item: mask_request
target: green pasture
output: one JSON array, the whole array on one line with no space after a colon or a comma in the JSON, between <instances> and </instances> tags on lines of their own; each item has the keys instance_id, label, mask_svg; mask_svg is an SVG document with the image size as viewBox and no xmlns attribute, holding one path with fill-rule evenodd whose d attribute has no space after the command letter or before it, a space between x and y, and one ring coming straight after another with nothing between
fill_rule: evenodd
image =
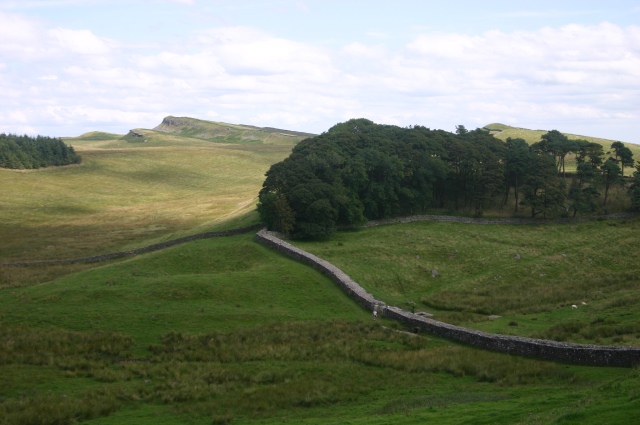
<instances>
[{"instance_id":1,"label":"green pasture","mask_svg":"<svg viewBox=\"0 0 640 425\"><path fill-rule=\"evenodd\" d=\"M75 331L111 331L129 334L138 342L137 351L142 351L162 334L172 330L198 333L279 322L320 319L328 312L331 318L368 318L368 314L359 309L340 293L337 287L327 284L320 276L301 264L288 262L253 241L253 234L201 240L130 260L93 268L57 279L54 284L35 285L18 289L8 289L0 303L0 317L4 323L29 324L39 327L59 327Z\"/></svg>"},{"instance_id":2,"label":"green pasture","mask_svg":"<svg viewBox=\"0 0 640 425\"><path fill-rule=\"evenodd\" d=\"M413 334L395 322L374 318L317 271L263 247L249 234L195 241L148 254L104 263L0 268L0 423L9 425L224 424L573 424L634 423L640 410L639 369L580 367L483 351L425 334ZM573 341L638 345L637 235L639 219L562 225L482 226L430 222L386 226L338 233L329 241L296 244L336 264L377 297L391 304L433 312L438 319L489 331ZM270 165L288 156L292 145L247 142L227 144L156 130L142 130L148 142L130 142L117 135L96 132L68 140L83 157L82 165L26 171L0 170L0 262L80 257L124 250L200 232L244 226L258 222L254 201ZM438 269L439 278L431 278L431 269Z\"/></svg>"},{"instance_id":3,"label":"green pasture","mask_svg":"<svg viewBox=\"0 0 640 425\"><path fill-rule=\"evenodd\" d=\"M426 335L415 335L386 320L375 320L320 273L257 244L251 234L198 241L78 272L41 284L0 290L0 375L0 416L6 424L251 424L301 423L305 424L384 423L413 424L429 422L452 424L616 423L634 418L640 398L639 375L636 369L578 367L482 351ZM396 244L405 240L400 232Z\"/></svg>"},{"instance_id":4,"label":"green pasture","mask_svg":"<svg viewBox=\"0 0 640 425\"><path fill-rule=\"evenodd\" d=\"M439 320L492 332L589 343L620 345L640 345L640 290L638 277L637 254L640 250L640 219L589 222L577 224L503 225L478 225L430 222L381 226L348 232L340 232L328 242L295 242L298 246L334 263L375 296L391 305L431 312ZM431 277L434 269L438 271L439 277Z\"/></svg>"}]
</instances>

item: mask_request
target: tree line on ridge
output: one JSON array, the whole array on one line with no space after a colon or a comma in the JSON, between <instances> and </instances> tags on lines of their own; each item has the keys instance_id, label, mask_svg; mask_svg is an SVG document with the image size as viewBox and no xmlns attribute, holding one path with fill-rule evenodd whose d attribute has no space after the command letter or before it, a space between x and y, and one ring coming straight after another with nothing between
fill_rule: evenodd
<instances>
[{"instance_id":1,"label":"tree line on ridge","mask_svg":"<svg viewBox=\"0 0 640 425\"><path fill-rule=\"evenodd\" d=\"M259 194L258 212L269 228L299 238L320 238L329 236L340 226L359 226L370 220L423 213L431 208L480 217L487 209L512 208L515 213L528 208L531 217L553 217L606 212L611 187L624 184L624 167L632 167L634 163L632 152L621 142L612 143L611 152L604 152L602 145L584 140L571 140L557 130L548 131L536 144L528 145L524 139L508 139L504 142L496 138L486 129L467 130L464 126L457 126L456 133L416 126L405 128L389 125L380 125L366 119L355 119L336 125L318 136L304 140L295 146L289 157L270 168ZM640 211L640 168L627 187L632 209ZM568 176L564 162L572 153L576 164L575 171Z\"/></svg>"},{"instance_id":2,"label":"tree line on ridge","mask_svg":"<svg viewBox=\"0 0 640 425\"><path fill-rule=\"evenodd\" d=\"M18 136L20 135L0 133L0 167L14 169L35 169L50 166L57 166L80 163L80 156L76 154L72 146L68 146L59 138L55 138L43 136L32 137L26 135Z\"/></svg>"}]
</instances>

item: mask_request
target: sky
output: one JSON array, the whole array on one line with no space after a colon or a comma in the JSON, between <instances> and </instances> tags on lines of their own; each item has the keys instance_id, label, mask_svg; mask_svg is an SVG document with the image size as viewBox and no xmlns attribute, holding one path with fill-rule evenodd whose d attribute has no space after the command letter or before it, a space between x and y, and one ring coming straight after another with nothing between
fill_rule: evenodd
<instances>
[{"instance_id":1,"label":"sky","mask_svg":"<svg viewBox=\"0 0 640 425\"><path fill-rule=\"evenodd\" d=\"M0 0L0 132L61 137L99 131L123 134L134 128L153 128L169 115L319 133L351 118L366 118L380 124L417 125L454 132L457 124L472 129L491 123L593 136L640 144L640 2L627 0L446 1L413 0Z\"/></svg>"}]
</instances>

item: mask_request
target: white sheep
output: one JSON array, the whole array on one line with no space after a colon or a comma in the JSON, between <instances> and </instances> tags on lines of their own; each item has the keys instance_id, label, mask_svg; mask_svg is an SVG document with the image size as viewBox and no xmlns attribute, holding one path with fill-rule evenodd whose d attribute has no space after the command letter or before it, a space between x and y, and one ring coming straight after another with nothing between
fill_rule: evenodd
<instances>
[{"instance_id":1,"label":"white sheep","mask_svg":"<svg viewBox=\"0 0 640 425\"><path fill-rule=\"evenodd\" d=\"M575 304L571 306L573 310L574 309L577 309L578 308L577 305L576 306Z\"/></svg>"}]
</instances>

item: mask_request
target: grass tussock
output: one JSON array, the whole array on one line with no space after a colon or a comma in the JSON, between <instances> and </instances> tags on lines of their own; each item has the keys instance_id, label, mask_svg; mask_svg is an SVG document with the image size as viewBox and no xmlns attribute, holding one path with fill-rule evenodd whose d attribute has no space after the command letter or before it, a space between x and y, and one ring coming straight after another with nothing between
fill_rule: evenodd
<instances>
[{"instance_id":1,"label":"grass tussock","mask_svg":"<svg viewBox=\"0 0 640 425\"><path fill-rule=\"evenodd\" d=\"M599 342L606 340L610 340L614 343L619 343L623 342L626 335L640 335L640 324L636 323L621 323L616 320L607 320L599 318L590 323L571 322L555 325L535 336L539 338L548 339L559 341L565 341L577 339L589 340Z\"/></svg>"},{"instance_id":2,"label":"grass tussock","mask_svg":"<svg viewBox=\"0 0 640 425\"><path fill-rule=\"evenodd\" d=\"M400 370L411 373L420 372L444 372L460 377L473 377L481 382L494 382L503 385L513 385L533 382L558 376L559 367L552 363L542 362L455 346L429 347L424 339L381 328L372 324L353 324L344 322L313 324L276 324L247 332L239 331L231 334L219 333L194 336L176 333L170 333L164 336L161 344L151 347L155 359L162 361L169 358L181 361L213 362L226 363L273 360L286 362L311 360L321 362L340 360L353 361L367 365Z\"/></svg>"},{"instance_id":3,"label":"grass tussock","mask_svg":"<svg viewBox=\"0 0 640 425\"><path fill-rule=\"evenodd\" d=\"M429 409L444 408L455 405L488 402L493 402L510 399L509 395L501 394L455 393L454 394L434 395L425 396L406 399L400 399L391 401L381 408L375 411L375 414L383 415L402 414L407 415L411 410L420 409Z\"/></svg>"},{"instance_id":4,"label":"grass tussock","mask_svg":"<svg viewBox=\"0 0 640 425\"><path fill-rule=\"evenodd\" d=\"M131 343L130 338L101 332L85 334L54 330L44 331L15 326L4 326L0 365L21 364L53 368L63 371L66 379L82 378L109 385L98 391L79 392L73 395L33 391L0 402L0 413L7 424L65 424L111 414L129 403L147 403L171 406L174 412L195 416L212 415L213 420L221 423L242 415L265 418L287 410L320 408L353 402L378 389L377 383L384 377L390 385L406 387L409 375L421 382L431 374L443 372L456 377L471 377L480 382L536 382L542 377L555 372L553 366L541 366L546 372L527 367L528 372L508 381L503 377L516 371L500 370L501 359L491 362L493 371L472 366L477 360L474 355L463 355L455 350L430 348L427 339L390 330L373 323L332 321L320 322L277 324L225 333L219 332L197 335L174 332L167 333L158 344L151 347L151 355L143 359L132 359L126 352ZM449 358L447 364L442 363L442 356Z\"/></svg>"},{"instance_id":5,"label":"grass tussock","mask_svg":"<svg viewBox=\"0 0 640 425\"><path fill-rule=\"evenodd\" d=\"M43 265L24 267L4 267L0 266L0 289L15 288L29 286L52 281L59 277L85 270L95 266L95 264L64 264L62 265Z\"/></svg>"},{"instance_id":6,"label":"grass tussock","mask_svg":"<svg viewBox=\"0 0 640 425\"><path fill-rule=\"evenodd\" d=\"M87 370L93 368L96 364L101 367L113 361L129 357L133 339L128 336L116 333L100 331L87 333L75 332L57 329L38 329L15 325L0 323L0 365L15 364L46 365L52 365L68 370Z\"/></svg>"},{"instance_id":7,"label":"grass tussock","mask_svg":"<svg viewBox=\"0 0 640 425\"><path fill-rule=\"evenodd\" d=\"M26 395L18 399L3 401L0 405L0 416L3 424L12 425L68 425L109 415L121 408L122 402L114 392L102 390L97 390L78 396L69 396L62 394L47 393Z\"/></svg>"}]
</instances>

